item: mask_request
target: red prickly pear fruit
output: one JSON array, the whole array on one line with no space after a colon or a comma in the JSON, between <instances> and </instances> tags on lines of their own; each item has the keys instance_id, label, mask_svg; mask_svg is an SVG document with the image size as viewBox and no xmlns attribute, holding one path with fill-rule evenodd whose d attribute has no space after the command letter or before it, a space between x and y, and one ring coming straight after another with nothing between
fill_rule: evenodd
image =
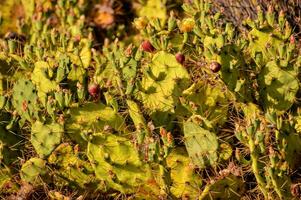
<instances>
[{"instance_id":1,"label":"red prickly pear fruit","mask_svg":"<svg viewBox=\"0 0 301 200\"><path fill-rule=\"evenodd\" d=\"M295 39L294 35L291 35L290 40L290 44L295 44Z\"/></svg>"},{"instance_id":2,"label":"red prickly pear fruit","mask_svg":"<svg viewBox=\"0 0 301 200\"><path fill-rule=\"evenodd\" d=\"M209 67L212 72L217 73L221 68L221 64L215 61L211 62L211 63Z\"/></svg>"},{"instance_id":3,"label":"red prickly pear fruit","mask_svg":"<svg viewBox=\"0 0 301 200\"><path fill-rule=\"evenodd\" d=\"M93 83L88 86L88 91L91 96L96 97L99 95L100 89L99 85L95 83Z\"/></svg>"},{"instance_id":4,"label":"red prickly pear fruit","mask_svg":"<svg viewBox=\"0 0 301 200\"><path fill-rule=\"evenodd\" d=\"M182 66L185 61L185 56L181 53L177 53L175 56L178 63L182 64Z\"/></svg>"},{"instance_id":5,"label":"red prickly pear fruit","mask_svg":"<svg viewBox=\"0 0 301 200\"><path fill-rule=\"evenodd\" d=\"M151 53L155 51L155 49L152 45L148 40L144 40L146 41L143 41L141 45L143 50L147 52L150 52Z\"/></svg>"}]
</instances>

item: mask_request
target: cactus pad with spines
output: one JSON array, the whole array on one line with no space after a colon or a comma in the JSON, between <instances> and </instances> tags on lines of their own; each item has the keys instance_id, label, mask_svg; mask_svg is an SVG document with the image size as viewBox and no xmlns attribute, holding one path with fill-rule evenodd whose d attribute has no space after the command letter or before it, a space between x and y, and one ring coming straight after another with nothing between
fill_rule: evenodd
<instances>
[{"instance_id":1,"label":"cactus pad with spines","mask_svg":"<svg viewBox=\"0 0 301 200\"><path fill-rule=\"evenodd\" d=\"M52 173L54 173L57 178L57 181L63 185L68 185L73 188L81 189L85 189L87 187L92 191L96 190L98 186L99 182L94 175L94 171L91 165L88 160L85 160L83 155L78 150L80 146L74 146L74 147L67 143L63 143L56 148L48 158L48 163L56 167L56 171Z\"/></svg>"},{"instance_id":2,"label":"cactus pad with spines","mask_svg":"<svg viewBox=\"0 0 301 200\"><path fill-rule=\"evenodd\" d=\"M207 200L211 199L212 198L217 199L221 198L237 200L240 199L241 195L245 192L245 186L242 179L231 174L225 177L221 177L220 179L216 181L211 185L209 190L208 195L206 195L204 199Z\"/></svg>"},{"instance_id":3,"label":"cactus pad with spines","mask_svg":"<svg viewBox=\"0 0 301 200\"><path fill-rule=\"evenodd\" d=\"M167 165L170 169L171 177L171 192L175 197L180 198L188 197L191 198L195 198L199 196L200 195L200 191L199 189L202 185L202 181L200 176L198 176L194 169L194 167L191 161L188 157L188 155L184 148L175 148L170 154L167 158Z\"/></svg>"},{"instance_id":4,"label":"cactus pad with spines","mask_svg":"<svg viewBox=\"0 0 301 200\"><path fill-rule=\"evenodd\" d=\"M31 133L31 142L39 156L42 158L49 156L54 149L60 144L63 136L64 131L64 127L58 123L44 124L40 121L36 121L32 126Z\"/></svg>"},{"instance_id":5,"label":"cactus pad with spines","mask_svg":"<svg viewBox=\"0 0 301 200\"><path fill-rule=\"evenodd\" d=\"M257 5L257 19L247 19L238 27L226 18L227 13L213 5L226 0L186 0L181 8L182 0L116 0L112 1L64 0L0 0L4 7L0 11L0 196L6 199L34 199L38 196L42 198L67 199L200 199L301 199L300 177L301 151L300 67L301 63L300 38L299 30L289 24L293 19L287 19L287 11L280 9L285 0L274 0L269 6L262 0L252 0L252 5ZM17 13L20 18L12 30L7 30L10 13ZM248 4L249 0L243 0L238 5Z\"/></svg>"},{"instance_id":6,"label":"cactus pad with spines","mask_svg":"<svg viewBox=\"0 0 301 200\"><path fill-rule=\"evenodd\" d=\"M291 107L296 100L296 94L299 89L299 84L294 70L291 66L284 69L279 66L276 61L272 61L268 63L261 71L259 75L258 80L260 88L260 94L262 101L262 105L266 110L270 110L285 111Z\"/></svg>"},{"instance_id":7,"label":"cactus pad with spines","mask_svg":"<svg viewBox=\"0 0 301 200\"><path fill-rule=\"evenodd\" d=\"M144 107L152 112L157 111L167 112L169 111L174 112L174 105L177 104L177 99L181 94L181 92L189 86L189 77L188 73L184 67L176 61L176 59L174 55L161 51L154 55L151 63L146 67L144 72L144 76L141 81L141 87L138 93L138 97L143 103Z\"/></svg>"},{"instance_id":8,"label":"cactus pad with spines","mask_svg":"<svg viewBox=\"0 0 301 200\"><path fill-rule=\"evenodd\" d=\"M190 158L192 159L193 164L202 169L207 167L208 166L213 166L217 164L218 156L218 149L219 145L217 136L213 133L207 130L192 122L184 122L183 126L184 136L185 145Z\"/></svg>"},{"instance_id":9,"label":"cactus pad with spines","mask_svg":"<svg viewBox=\"0 0 301 200\"><path fill-rule=\"evenodd\" d=\"M38 93L40 100L43 104L44 106L46 103L46 94L57 89L57 84L54 79L53 81L52 79L53 73L53 69L51 68L47 62L39 61L40 62L36 62L35 65L31 80L36 85Z\"/></svg>"},{"instance_id":10,"label":"cactus pad with spines","mask_svg":"<svg viewBox=\"0 0 301 200\"><path fill-rule=\"evenodd\" d=\"M34 184L35 183L40 183L41 180L40 177L41 176L45 175L47 173L46 166L46 162L43 160L39 158L31 158L31 159L27 161L22 165L21 172L21 177L23 180Z\"/></svg>"},{"instance_id":11,"label":"cactus pad with spines","mask_svg":"<svg viewBox=\"0 0 301 200\"><path fill-rule=\"evenodd\" d=\"M96 177L106 182L109 188L113 188L126 193L135 191L135 189L140 187L144 187L146 183L153 180L151 169L149 165L141 161L138 152L135 148L131 141L123 137L111 134L107 134L96 134L93 138L88 144L87 154L90 161L95 171Z\"/></svg>"},{"instance_id":12,"label":"cactus pad with spines","mask_svg":"<svg viewBox=\"0 0 301 200\"><path fill-rule=\"evenodd\" d=\"M15 84L13 90L13 99L12 103L14 107L20 116L26 120L31 121L35 118L37 119L38 117L38 113L39 109L38 104L38 100L37 91L35 85L29 80L24 79L20 79Z\"/></svg>"},{"instance_id":13,"label":"cactus pad with spines","mask_svg":"<svg viewBox=\"0 0 301 200\"><path fill-rule=\"evenodd\" d=\"M68 136L72 139L76 141L80 144L85 146L86 144L85 140L89 140L87 135L85 135L86 132L103 131L105 127L113 128L113 129L121 131L125 131L125 126L123 118L111 108L101 103L88 103L79 107L75 106L71 108L70 113L70 118L66 122L66 129Z\"/></svg>"},{"instance_id":14,"label":"cactus pad with spines","mask_svg":"<svg viewBox=\"0 0 301 200\"><path fill-rule=\"evenodd\" d=\"M184 98L186 102L181 102L185 107L189 107L189 111L190 109L193 115L193 113L201 115L205 117L209 120L214 124L223 124L227 118L227 113L229 102L231 97L227 90L223 86L219 84L214 85L210 85L210 83L206 83L202 81L198 82L193 84L187 89L182 93ZM192 108L188 105L194 102L195 108Z\"/></svg>"}]
</instances>

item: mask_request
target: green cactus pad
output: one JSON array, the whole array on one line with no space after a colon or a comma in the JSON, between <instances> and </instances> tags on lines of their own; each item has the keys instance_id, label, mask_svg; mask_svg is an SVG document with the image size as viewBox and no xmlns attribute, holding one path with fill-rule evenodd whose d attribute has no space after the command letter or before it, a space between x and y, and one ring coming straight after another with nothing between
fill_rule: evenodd
<instances>
[{"instance_id":1,"label":"green cactus pad","mask_svg":"<svg viewBox=\"0 0 301 200\"><path fill-rule=\"evenodd\" d=\"M56 148L48 158L48 163L55 166L56 170L54 174L58 182L63 182L63 185L68 185L73 188L77 189L81 188L82 189L88 188L90 190L96 190L97 186L97 181L94 175L94 171L89 161L84 160L82 155L77 151L71 145L67 143L63 143Z\"/></svg>"},{"instance_id":2,"label":"green cactus pad","mask_svg":"<svg viewBox=\"0 0 301 200\"><path fill-rule=\"evenodd\" d=\"M142 162L139 157L139 153L131 142L131 141L123 137L118 136L111 134L105 134L103 135L95 135L92 140L88 144L87 155L95 171L96 177L106 182L109 188L115 189L124 193L130 193L136 190L137 188L142 187L149 181L152 181L153 179L149 165Z\"/></svg>"},{"instance_id":3,"label":"green cactus pad","mask_svg":"<svg viewBox=\"0 0 301 200\"><path fill-rule=\"evenodd\" d=\"M129 114L134 123L136 127L141 126L146 126L146 122L145 119L141 113L141 111L137 103L133 101L129 100L127 100L127 104L129 109Z\"/></svg>"},{"instance_id":4,"label":"green cactus pad","mask_svg":"<svg viewBox=\"0 0 301 200\"><path fill-rule=\"evenodd\" d=\"M285 142L287 146L286 150L286 154L287 154L285 158L289 165L291 169L294 169L299 167L300 163L300 159L295 159L301 155L301 138L299 134L293 132L293 131L285 138Z\"/></svg>"},{"instance_id":5,"label":"green cactus pad","mask_svg":"<svg viewBox=\"0 0 301 200\"><path fill-rule=\"evenodd\" d=\"M200 115L206 117L206 119L210 120L212 124L223 124L227 118L227 112L230 102L230 95L224 90L222 85L217 84L213 86L202 81L192 84L191 87L184 91L183 92L183 96L187 101L195 103L198 107L195 113Z\"/></svg>"},{"instance_id":6,"label":"green cactus pad","mask_svg":"<svg viewBox=\"0 0 301 200\"><path fill-rule=\"evenodd\" d=\"M164 5L166 1L158 0L148 0L144 2L146 2L146 5L142 7L142 9L138 12L139 16L144 16L150 19L157 18L163 20L163 24L167 17L167 13L166 6L164 6Z\"/></svg>"},{"instance_id":7,"label":"green cactus pad","mask_svg":"<svg viewBox=\"0 0 301 200\"><path fill-rule=\"evenodd\" d=\"M48 124L44 124L40 121L36 121L32 126L31 131L31 142L39 156L42 158L49 156L54 149L60 144L64 132L64 128L62 125L55 123Z\"/></svg>"},{"instance_id":8,"label":"green cactus pad","mask_svg":"<svg viewBox=\"0 0 301 200\"><path fill-rule=\"evenodd\" d=\"M262 69L259 75L258 80L260 88L260 96L262 101L261 103L265 110L285 111L291 107L296 100L296 94L299 88L299 83L293 70L289 71L289 67L284 70L279 67L275 61L271 61Z\"/></svg>"},{"instance_id":9,"label":"green cactus pad","mask_svg":"<svg viewBox=\"0 0 301 200\"><path fill-rule=\"evenodd\" d=\"M190 197L188 198L190 199L194 199L198 197L200 193L199 189L202 185L202 179L195 173L193 164L191 162L189 158L185 149L181 148L175 148L170 154L167 158L167 166L171 169L170 173L172 182L170 190L173 195L178 198Z\"/></svg>"},{"instance_id":10,"label":"green cactus pad","mask_svg":"<svg viewBox=\"0 0 301 200\"><path fill-rule=\"evenodd\" d=\"M281 35L277 32L272 29L268 29L260 30L254 28L253 30L249 32L249 37L255 39L252 39L250 43L248 48L252 57L255 58L260 54L261 54L261 62L259 62L255 63L259 66L262 66L268 62L272 56L277 56L275 55L271 55L268 51L267 47L269 46L274 47L278 47L282 42L282 35ZM271 35L275 35L272 38ZM256 58L255 61L257 60Z\"/></svg>"},{"instance_id":11,"label":"green cactus pad","mask_svg":"<svg viewBox=\"0 0 301 200\"><path fill-rule=\"evenodd\" d=\"M74 54L76 53L71 54L71 52L69 55L71 59L72 63L73 63L78 66L82 66L84 68L88 68L90 65L91 60L92 56L91 47L91 41L90 41L87 39L82 39L78 48L80 49L79 55Z\"/></svg>"},{"instance_id":12,"label":"green cactus pad","mask_svg":"<svg viewBox=\"0 0 301 200\"><path fill-rule=\"evenodd\" d=\"M244 183L242 179L233 175L229 175L217 181L212 185L211 185L209 194L204 198L204 200L217 199L230 199L237 200L241 199L241 195L244 193L245 189L244 187L245 187Z\"/></svg>"},{"instance_id":13,"label":"green cactus pad","mask_svg":"<svg viewBox=\"0 0 301 200\"><path fill-rule=\"evenodd\" d=\"M0 122L1 120L0 129L0 163L5 165L9 165L15 161L16 161L18 157L19 151L22 147L20 144L20 143L22 139L12 132L5 129L5 121L9 121L11 117L10 116L8 113L1 112L0 115Z\"/></svg>"},{"instance_id":14,"label":"green cactus pad","mask_svg":"<svg viewBox=\"0 0 301 200\"><path fill-rule=\"evenodd\" d=\"M125 126L123 118L115 112L112 108L100 103L88 103L80 107L72 107L70 111L70 117L67 121L66 126L67 133L70 138L78 142L81 146L85 146L86 144L81 135L85 131L91 131L89 130L97 131L103 131L104 127L107 125L116 130L123 131L125 130Z\"/></svg>"},{"instance_id":15,"label":"green cactus pad","mask_svg":"<svg viewBox=\"0 0 301 200\"><path fill-rule=\"evenodd\" d=\"M68 79L72 81L80 81L78 82L83 83L84 81L85 76L86 72L84 68L80 66L72 65L71 64L71 69L68 75Z\"/></svg>"},{"instance_id":16,"label":"green cactus pad","mask_svg":"<svg viewBox=\"0 0 301 200\"><path fill-rule=\"evenodd\" d=\"M217 46L222 49L218 53L208 49L205 43L205 50L204 55L209 66L211 62L217 62L221 65L221 69L219 73L221 78L226 85L230 91L235 92L238 99L242 99L245 101L249 101L251 98L250 90L247 86L247 76L245 73L246 68L245 59L241 56L240 51L241 51L239 46L235 44L231 44L223 46L220 44L215 44ZM215 43L215 39L209 36L205 36L207 40L214 44Z\"/></svg>"},{"instance_id":17,"label":"green cactus pad","mask_svg":"<svg viewBox=\"0 0 301 200\"><path fill-rule=\"evenodd\" d=\"M219 145L217 136L213 133L200 127L200 126L194 123L190 122L184 122L183 126L184 132L184 139L186 148L190 158L191 158L193 163L198 167L203 169L207 167L208 166L212 166L216 165L218 158L218 149Z\"/></svg>"},{"instance_id":18,"label":"green cactus pad","mask_svg":"<svg viewBox=\"0 0 301 200\"><path fill-rule=\"evenodd\" d=\"M150 112L158 111L167 112L174 112L174 107L177 102L177 98L181 95L182 91L188 87L189 81L189 75L185 68L180 64L177 61L174 55L161 51L154 55L152 61L145 70L144 75L141 82L141 88L138 94L138 98L143 102L145 108L149 109Z\"/></svg>"},{"instance_id":19,"label":"green cactus pad","mask_svg":"<svg viewBox=\"0 0 301 200\"><path fill-rule=\"evenodd\" d=\"M46 95L48 92L55 91L58 85L57 84L53 79L52 81L50 76L51 76L53 72L51 68L47 62L39 61L35 63L34 71L33 71L31 79L32 81L36 86L38 90L38 95L40 99L44 106L46 103Z\"/></svg>"},{"instance_id":20,"label":"green cactus pad","mask_svg":"<svg viewBox=\"0 0 301 200\"><path fill-rule=\"evenodd\" d=\"M20 174L21 174L21 179L27 182L32 183L39 183L39 177L44 175L47 173L46 166L46 161L43 160L39 158L31 158L31 159L25 162L22 166Z\"/></svg>"},{"instance_id":21,"label":"green cactus pad","mask_svg":"<svg viewBox=\"0 0 301 200\"><path fill-rule=\"evenodd\" d=\"M137 71L138 62L136 60L132 59L130 59L126 64L125 62L125 66L122 69L123 79L124 77L125 81L129 81L133 79L134 78L135 78Z\"/></svg>"},{"instance_id":22,"label":"green cactus pad","mask_svg":"<svg viewBox=\"0 0 301 200\"><path fill-rule=\"evenodd\" d=\"M38 104L38 98L36 88L33 83L29 80L24 79L20 79L14 86L13 91L13 98L12 103L14 107L20 116L25 119L29 121L32 121L35 117L36 119L38 118L38 114L39 108L37 102Z\"/></svg>"}]
</instances>

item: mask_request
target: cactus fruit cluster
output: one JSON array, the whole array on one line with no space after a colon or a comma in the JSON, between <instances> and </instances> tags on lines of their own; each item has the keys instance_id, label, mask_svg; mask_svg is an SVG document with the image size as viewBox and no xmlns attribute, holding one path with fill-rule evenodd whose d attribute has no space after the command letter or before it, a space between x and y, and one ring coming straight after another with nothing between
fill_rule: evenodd
<instances>
[{"instance_id":1,"label":"cactus fruit cluster","mask_svg":"<svg viewBox=\"0 0 301 200\"><path fill-rule=\"evenodd\" d=\"M201 199L300 199L301 134L300 81L301 54L298 34L280 6L262 4L252 11L252 20L246 17L238 24L218 8L223 1L205 0L142 0L138 1L66 0L0 0L0 199ZM17 19L9 14L17 9L23 12Z\"/></svg>"}]
</instances>

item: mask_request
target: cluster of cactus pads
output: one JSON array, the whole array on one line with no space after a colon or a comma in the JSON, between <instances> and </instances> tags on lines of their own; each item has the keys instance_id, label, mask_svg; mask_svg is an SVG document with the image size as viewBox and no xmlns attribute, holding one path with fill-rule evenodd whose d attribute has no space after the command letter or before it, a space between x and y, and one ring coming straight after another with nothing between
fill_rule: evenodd
<instances>
[{"instance_id":1,"label":"cluster of cactus pads","mask_svg":"<svg viewBox=\"0 0 301 200\"><path fill-rule=\"evenodd\" d=\"M118 23L118 1L60 0L19 0L24 14L0 39L0 197L4 199L34 199L40 195L47 199L252 199L301 199L301 193L301 140L300 77L301 57L298 38L285 16L285 12L269 6L267 12L258 7L255 20L245 19L239 28L223 17L223 13L218 11L209 0L172 1L160 0L133 1L134 20L125 27ZM2 10L0 4L0 28L8 24L7 10ZM6 9L15 2L5 0ZM130 30L127 34L120 32Z\"/></svg>"}]
</instances>

